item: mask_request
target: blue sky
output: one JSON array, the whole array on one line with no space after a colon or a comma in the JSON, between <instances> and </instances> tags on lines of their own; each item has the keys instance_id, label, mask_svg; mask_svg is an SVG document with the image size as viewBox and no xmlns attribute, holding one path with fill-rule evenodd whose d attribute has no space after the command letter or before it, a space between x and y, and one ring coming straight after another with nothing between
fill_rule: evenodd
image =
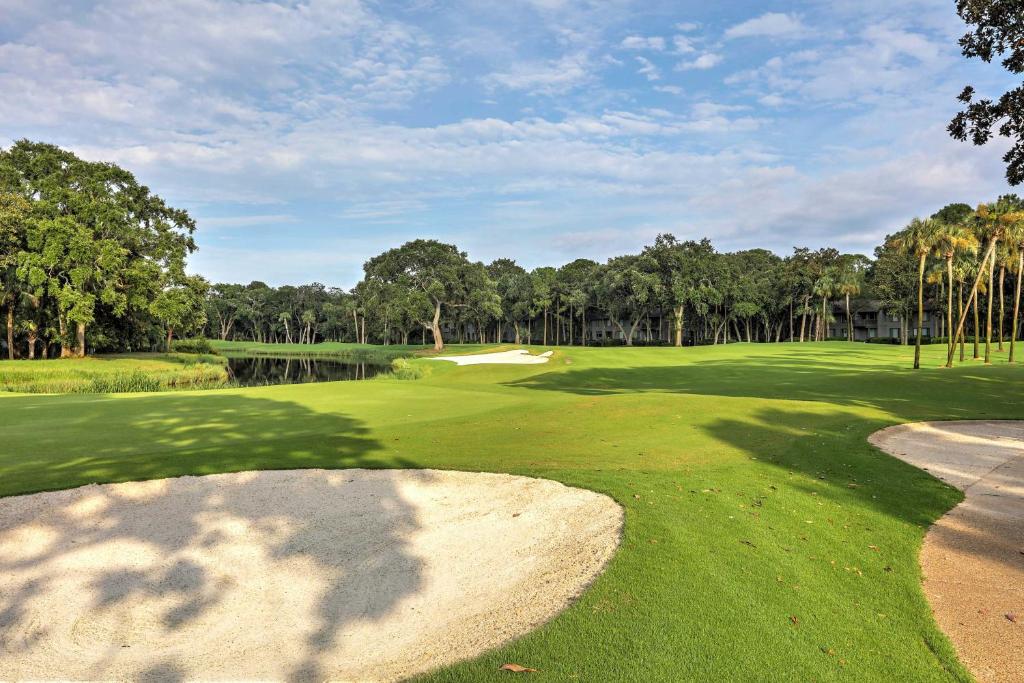
<instances>
[{"instance_id":1,"label":"blue sky","mask_svg":"<svg viewBox=\"0 0 1024 683\"><path fill-rule=\"evenodd\" d=\"M218 281L354 285L367 258L411 238L432 237L454 242L479 261L508 255L528 267L560 264L579 256L598 259L637 250L664 231L682 238L711 237L721 250L762 246L787 254L796 245L866 252L913 216L930 213L950 201L978 202L1006 192L999 145L980 149L951 141L944 131L963 85L973 83L985 94L999 94L1010 82L998 66L964 61L955 42L963 30L950 0L807 0L799 2L615 0L309 0L300 2L0 0L0 147L22 137L56 142L92 159L118 161L176 206L189 209L200 225L191 269Z\"/></svg>"}]
</instances>

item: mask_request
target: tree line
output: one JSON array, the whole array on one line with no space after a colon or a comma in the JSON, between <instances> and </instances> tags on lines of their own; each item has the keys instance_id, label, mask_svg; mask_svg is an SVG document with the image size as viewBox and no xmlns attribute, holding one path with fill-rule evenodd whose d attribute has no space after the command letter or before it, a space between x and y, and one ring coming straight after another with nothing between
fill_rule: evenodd
<instances>
[{"instance_id":1,"label":"tree line","mask_svg":"<svg viewBox=\"0 0 1024 683\"><path fill-rule=\"evenodd\" d=\"M429 342L439 351L447 341L536 343L561 345L669 343L673 345L854 339L854 318L862 308L875 306L901 322L901 343L914 339L918 368L926 310L938 316L952 364L956 343L963 351L969 332L977 359L983 334L986 362L991 362L994 328L999 351L1009 342L1012 363L1020 324L1019 305L1024 203L1013 194L973 207L960 203L948 205L927 219L915 219L876 248L873 259L828 248L797 248L785 258L763 249L719 253L708 239L683 241L665 233L637 253L613 257L602 263L580 258L560 267L540 267L529 271L506 257L487 264L472 260L455 246L432 240L415 240L374 257L365 263L363 279L349 291L317 285L273 288L263 283L213 285L207 300L208 334L222 338L312 343L326 339L379 344ZM596 320L616 330L614 339L592 325ZM984 326L979 317L979 306L987 311Z\"/></svg>"},{"instance_id":2,"label":"tree line","mask_svg":"<svg viewBox=\"0 0 1024 683\"><path fill-rule=\"evenodd\" d=\"M172 338L201 334L214 338L309 344L329 340L376 344L430 343L440 350L446 341L563 344L705 344L853 339L856 313L874 305L901 322L901 343L914 339L918 367L926 312L939 315L950 366L959 345L961 361L970 342L974 357L987 360L1009 343L1008 360L1013 362L1020 323L1021 272L1024 268L1024 203L1014 194L980 205L950 204L926 219L915 219L876 248L872 259L827 248L797 248L784 257L762 248L720 253L708 239L681 240L664 233L638 252L613 257L602 263L580 258L559 267L526 269L507 257L483 264L449 243L420 239L386 251L365 262L363 279L348 290L319 284L273 287L261 282L213 284L185 271L187 257L195 251L195 223L186 211L171 207L118 165L85 161L53 145L22 140L0 151L0 302L5 318L4 346L8 358L83 355L88 351L169 349Z\"/></svg>"},{"instance_id":3,"label":"tree line","mask_svg":"<svg viewBox=\"0 0 1024 683\"><path fill-rule=\"evenodd\" d=\"M84 356L88 350L152 349L162 339L168 344L173 334L198 331L205 322L206 280L185 274L186 257L195 251L195 223L186 211L172 208L125 170L113 164L84 161L71 152L50 144L21 140L0 151L0 303L6 319L3 343L8 357Z\"/></svg>"}]
</instances>

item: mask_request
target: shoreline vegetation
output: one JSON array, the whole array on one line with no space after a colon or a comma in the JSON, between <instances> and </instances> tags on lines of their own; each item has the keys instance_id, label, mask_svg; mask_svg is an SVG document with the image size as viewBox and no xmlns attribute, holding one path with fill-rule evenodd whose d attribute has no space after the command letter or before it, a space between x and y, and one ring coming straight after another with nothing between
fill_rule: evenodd
<instances>
[{"instance_id":1,"label":"shoreline vegetation","mask_svg":"<svg viewBox=\"0 0 1024 683\"><path fill-rule=\"evenodd\" d=\"M429 354L429 348L416 345L385 347L328 342L312 345L184 340L175 344L178 349L201 349L206 352L136 353L97 355L80 358L48 359L4 361L0 367L0 392L30 394L96 394L141 393L238 388L232 380L229 361L238 358L295 358L377 366L388 369L373 378L411 380L428 376L432 370L415 359ZM481 352L481 347L474 345L463 348L449 347L454 353Z\"/></svg>"},{"instance_id":2,"label":"shoreline vegetation","mask_svg":"<svg viewBox=\"0 0 1024 683\"><path fill-rule=\"evenodd\" d=\"M136 353L65 359L5 361L0 369L0 391L33 394L67 394L78 393L97 394L169 391L222 388L228 386L230 379L226 358L210 354L158 353Z\"/></svg>"}]
</instances>

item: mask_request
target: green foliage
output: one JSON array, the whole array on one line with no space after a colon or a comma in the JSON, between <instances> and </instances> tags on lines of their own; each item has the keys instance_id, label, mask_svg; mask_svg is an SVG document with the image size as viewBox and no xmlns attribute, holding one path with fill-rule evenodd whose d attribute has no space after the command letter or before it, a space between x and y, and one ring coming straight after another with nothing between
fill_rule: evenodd
<instances>
[{"instance_id":1,"label":"green foliage","mask_svg":"<svg viewBox=\"0 0 1024 683\"><path fill-rule=\"evenodd\" d=\"M210 341L204 338L197 338L195 339L183 339L175 340L172 344L172 351L185 354L205 354L218 355Z\"/></svg>"},{"instance_id":2,"label":"green foliage","mask_svg":"<svg viewBox=\"0 0 1024 683\"><path fill-rule=\"evenodd\" d=\"M1010 185L1018 185L1024 181L1024 84L1004 92L998 99L976 98L975 88L967 85L957 99L966 107L949 124L948 130L954 138L963 141L970 139L976 145L985 145L995 135L1009 139L1010 146L1003 159L1006 164L1006 177ZM1010 73L1018 76L1024 72L1024 25L1020 0L957 0L957 10L960 17L971 28L959 41L963 55L968 58L980 58L986 63L1000 57L1003 67Z\"/></svg>"},{"instance_id":3,"label":"green foliage","mask_svg":"<svg viewBox=\"0 0 1024 683\"><path fill-rule=\"evenodd\" d=\"M31 317L32 329L48 344L57 344L82 356L98 335L110 346L126 348L132 345L132 331L154 327L149 310L167 278L183 277L186 256L196 249L192 235L196 227L187 212L169 207L125 170L113 164L84 161L70 152L49 144L19 140L8 149L0 149L0 288L12 305L27 296L35 303L25 312ZM90 338L90 327L103 330Z\"/></svg>"},{"instance_id":4,"label":"green foliage","mask_svg":"<svg viewBox=\"0 0 1024 683\"><path fill-rule=\"evenodd\" d=\"M430 375L430 367L422 361L412 361L406 358L396 358L391 363L391 376L400 380L418 380Z\"/></svg>"}]
</instances>

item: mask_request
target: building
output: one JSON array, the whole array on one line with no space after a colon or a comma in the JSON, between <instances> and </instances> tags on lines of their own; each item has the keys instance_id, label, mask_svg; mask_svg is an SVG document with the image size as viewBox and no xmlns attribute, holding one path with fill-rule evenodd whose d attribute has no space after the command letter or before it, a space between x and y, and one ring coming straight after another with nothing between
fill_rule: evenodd
<instances>
[{"instance_id":1,"label":"building","mask_svg":"<svg viewBox=\"0 0 1024 683\"><path fill-rule=\"evenodd\" d=\"M899 318L887 315L878 302L862 301L851 307L855 341L865 341L871 338L883 337L899 340L902 336L903 321ZM941 314L932 307L926 304L922 325L922 337L940 336L945 332ZM847 325L845 304L840 302L833 305L834 321L829 323L829 337L834 338L847 338ZM908 320L907 339L915 339L917 326Z\"/></svg>"}]
</instances>

